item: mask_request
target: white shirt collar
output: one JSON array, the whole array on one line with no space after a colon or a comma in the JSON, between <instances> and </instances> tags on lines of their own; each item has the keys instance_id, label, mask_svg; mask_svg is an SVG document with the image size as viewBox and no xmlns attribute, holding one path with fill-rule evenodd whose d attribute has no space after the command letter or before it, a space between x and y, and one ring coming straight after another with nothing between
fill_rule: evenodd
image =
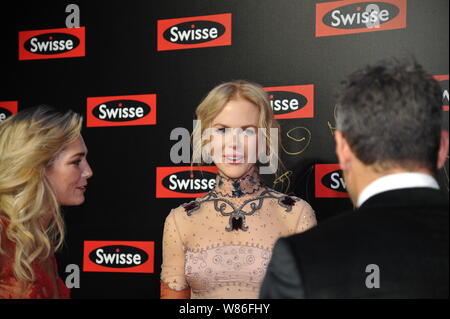
<instances>
[{"instance_id":1,"label":"white shirt collar","mask_svg":"<svg viewBox=\"0 0 450 319\"><path fill-rule=\"evenodd\" d=\"M423 187L430 188L439 189L439 186L436 180L430 175L419 173L398 173L381 177L377 179L368 185L360 194L358 198L358 203L357 207L360 207L366 200L375 195L382 192L399 189L406 188L410 188Z\"/></svg>"}]
</instances>

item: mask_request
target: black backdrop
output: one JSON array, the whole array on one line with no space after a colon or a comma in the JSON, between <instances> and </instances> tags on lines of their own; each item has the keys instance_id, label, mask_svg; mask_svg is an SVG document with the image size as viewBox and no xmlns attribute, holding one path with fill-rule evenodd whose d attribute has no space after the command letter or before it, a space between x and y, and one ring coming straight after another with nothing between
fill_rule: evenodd
<instances>
[{"instance_id":1,"label":"black backdrop","mask_svg":"<svg viewBox=\"0 0 450 319\"><path fill-rule=\"evenodd\" d=\"M162 1L44 1L34 2L16 1L2 11L1 28L1 64L2 86L0 90L0 101L17 101L19 110L39 104L47 104L63 109L70 108L88 117L86 98L93 97L156 94L156 124L107 127L83 127L83 135L89 150L88 159L94 172L86 196L87 200L82 206L63 208L68 230L65 248L58 255L61 277L66 278L64 270L67 264L77 264L82 270L84 241L134 241L155 242L154 273L81 272L80 288L72 289L73 298L158 298L161 257L161 240L164 220L171 209L190 199L184 198L156 198L156 167L188 166L170 162L170 149L176 143L168 138L173 128L184 127L192 132L192 121L195 108L208 91L221 82L236 79L245 79L257 82L266 87L281 87L299 85L314 85L314 116L309 118L280 119L283 148L281 152L289 179L276 185L277 189L307 199L316 211L319 222L351 206L347 198L316 198L315 164L335 164L333 133L334 92L345 75L355 69L389 56L414 56L431 75L444 75L442 84L448 95L448 0L407 0L406 27L389 30L320 37L316 37L316 5L329 1L269 0L179 1L167 0ZM157 51L157 20L220 14L232 13L232 45L163 51ZM18 60L18 32L23 31L66 28L66 5L76 3L80 9L80 24L85 27L85 57L29 60ZM445 169L439 172L439 183L448 192L448 160ZM448 128L448 112L445 112L445 127ZM265 180L271 185L273 178L269 176Z\"/></svg>"}]
</instances>

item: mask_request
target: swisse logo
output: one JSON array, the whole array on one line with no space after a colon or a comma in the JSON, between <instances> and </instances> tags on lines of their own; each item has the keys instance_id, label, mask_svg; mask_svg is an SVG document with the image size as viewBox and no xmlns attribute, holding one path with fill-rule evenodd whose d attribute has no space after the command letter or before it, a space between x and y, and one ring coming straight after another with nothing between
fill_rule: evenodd
<instances>
[{"instance_id":1,"label":"swisse logo","mask_svg":"<svg viewBox=\"0 0 450 319\"><path fill-rule=\"evenodd\" d=\"M205 194L214 188L217 171L216 166L192 167L189 166L185 167L157 167L156 176L157 181L156 192L156 198L193 198L201 196Z\"/></svg>"},{"instance_id":2,"label":"swisse logo","mask_svg":"<svg viewBox=\"0 0 450 319\"><path fill-rule=\"evenodd\" d=\"M203 43L217 38L221 36L225 33L225 28L223 25L216 22L208 21L194 21L190 22L185 22L172 27L165 31L163 35L165 40L169 41L173 43L184 44L192 44Z\"/></svg>"},{"instance_id":3,"label":"swisse logo","mask_svg":"<svg viewBox=\"0 0 450 319\"><path fill-rule=\"evenodd\" d=\"M154 242L128 242L90 241L84 241L84 252L83 271L90 271L113 272L129 272L154 273Z\"/></svg>"},{"instance_id":4,"label":"swisse logo","mask_svg":"<svg viewBox=\"0 0 450 319\"><path fill-rule=\"evenodd\" d=\"M143 118L145 116L150 113L150 107L145 103L139 101L131 100L116 100L103 103L94 108L92 112L94 116L102 120L115 122L132 121Z\"/></svg>"},{"instance_id":5,"label":"swisse logo","mask_svg":"<svg viewBox=\"0 0 450 319\"><path fill-rule=\"evenodd\" d=\"M345 187L345 182L339 164L315 164L315 196L318 198L344 198L349 197Z\"/></svg>"},{"instance_id":6,"label":"swisse logo","mask_svg":"<svg viewBox=\"0 0 450 319\"><path fill-rule=\"evenodd\" d=\"M376 31L397 29L406 27L406 0L367 1L343 0L316 4L316 37L329 36L347 34Z\"/></svg>"},{"instance_id":7,"label":"swisse logo","mask_svg":"<svg viewBox=\"0 0 450 319\"><path fill-rule=\"evenodd\" d=\"M116 126L145 125L152 125L156 124L156 94L148 94L146 95L110 96L111 97L93 97L87 98L87 127Z\"/></svg>"},{"instance_id":8,"label":"swisse logo","mask_svg":"<svg viewBox=\"0 0 450 319\"><path fill-rule=\"evenodd\" d=\"M274 113L274 117L278 119L301 118L310 118L314 117L314 85L297 85L295 86L269 87L263 89L268 93L272 109Z\"/></svg>"},{"instance_id":9,"label":"swisse logo","mask_svg":"<svg viewBox=\"0 0 450 319\"><path fill-rule=\"evenodd\" d=\"M16 101L0 101L0 123L5 120L9 117L18 112L18 102Z\"/></svg>"},{"instance_id":10,"label":"swisse logo","mask_svg":"<svg viewBox=\"0 0 450 319\"><path fill-rule=\"evenodd\" d=\"M209 172L205 172L193 171L192 173L189 171L184 171L182 172L178 172L164 178L162 182L163 186L173 191L195 194L201 192L207 192L213 188L215 184L215 175Z\"/></svg>"},{"instance_id":11,"label":"swisse logo","mask_svg":"<svg viewBox=\"0 0 450 319\"><path fill-rule=\"evenodd\" d=\"M353 4L345 6L327 13L323 18L323 23L334 28L345 29L374 28L395 18L399 13L399 8L391 4L382 2L371 2L370 4L362 6L361 3ZM364 11L361 9L365 7Z\"/></svg>"},{"instance_id":12,"label":"swisse logo","mask_svg":"<svg viewBox=\"0 0 450 319\"><path fill-rule=\"evenodd\" d=\"M46 33L34 37L26 41L24 45L25 49L33 53L46 54L51 54L64 53L74 49L81 43L78 38L70 34L60 33Z\"/></svg>"},{"instance_id":13,"label":"swisse logo","mask_svg":"<svg viewBox=\"0 0 450 319\"><path fill-rule=\"evenodd\" d=\"M321 184L326 186L331 189L338 192L346 192L345 183L342 174L341 170L335 170L323 176L321 180Z\"/></svg>"},{"instance_id":14,"label":"swisse logo","mask_svg":"<svg viewBox=\"0 0 450 319\"><path fill-rule=\"evenodd\" d=\"M231 26L232 16L230 12L225 14L203 16L175 19L158 20L157 25L157 37L158 41L157 46L158 51L184 49L188 49L204 47L223 46L231 45Z\"/></svg>"},{"instance_id":15,"label":"swisse logo","mask_svg":"<svg viewBox=\"0 0 450 319\"><path fill-rule=\"evenodd\" d=\"M433 76L439 83L441 85L443 92L442 96L443 100L443 111L449 111L449 75L435 75L437 76Z\"/></svg>"},{"instance_id":16,"label":"swisse logo","mask_svg":"<svg viewBox=\"0 0 450 319\"><path fill-rule=\"evenodd\" d=\"M116 268L125 268L134 266L138 266L148 260L148 255L142 250L134 247L119 245L114 246L107 246L98 248L90 253L89 256L90 260L94 262L99 265Z\"/></svg>"},{"instance_id":17,"label":"swisse logo","mask_svg":"<svg viewBox=\"0 0 450 319\"><path fill-rule=\"evenodd\" d=\"M54 29L31 31L23 31L19 32L19 60L44 59L55 58L78 57L85 56L85 28L83 27L77 28Z\"/></svg>"}]
</instances>

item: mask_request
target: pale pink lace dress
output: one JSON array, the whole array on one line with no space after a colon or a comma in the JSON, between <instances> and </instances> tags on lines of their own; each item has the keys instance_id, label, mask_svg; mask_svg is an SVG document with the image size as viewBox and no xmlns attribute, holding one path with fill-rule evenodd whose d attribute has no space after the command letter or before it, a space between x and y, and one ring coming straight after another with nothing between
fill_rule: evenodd
<instances>
[{"instance_id":1,"label":"pale pink lace dress","mask_svg":"<svg viewBox=\"0 0 450 319\"><path fill-rule=\"evenodd\" d=\"M163 260L161 278L171 289L180 290L191 287L191 298L258 298L259 290L271 257L271 251L276 240L280 237L302 232L316 225L315 214L308 203L298 198L284 195L261 185L257 173L253 174L240 180L237 184L226 178L218 175L216 187L213 191L195 201L183 205L172 210L166 218L163 241Z\"/></svg>"}]
</instances>

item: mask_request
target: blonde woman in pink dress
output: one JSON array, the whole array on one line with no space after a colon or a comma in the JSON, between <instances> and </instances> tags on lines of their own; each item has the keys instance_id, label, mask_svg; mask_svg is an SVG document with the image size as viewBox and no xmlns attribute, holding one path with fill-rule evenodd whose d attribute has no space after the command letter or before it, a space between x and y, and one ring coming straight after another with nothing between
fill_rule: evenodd
<instances>
[{"instance_id":1,"label":"blonde woman in pink dress","mask_svg":"<svg viewBox=\"0 0 450 319\"><path fill-rule=\"evenodd\" d=\"M207 129L214 133L205 141L201 142L203 149L210 149L209 157L219 169L215 188L204 196L173 209L166 218L163 239L163 261L161 275L161 298L228 298L258 298L259 290L269 262L273 245L278 238L302 232L316 225L316 218L313 210L307 202L299 198L280 193L264 185L259 174L260 164L254 160L261 151L269 151L270 156L279 156L271 143L270 128L278 128L267 95L259 85L244 81L234 81L219 85L210 92L196 110L197 119L201 121L193 133L204 134ZM258 149L258 129L263 129L267 150ZM194 153L193 162L203 155Z\"/></svg>"}]
</instances>

